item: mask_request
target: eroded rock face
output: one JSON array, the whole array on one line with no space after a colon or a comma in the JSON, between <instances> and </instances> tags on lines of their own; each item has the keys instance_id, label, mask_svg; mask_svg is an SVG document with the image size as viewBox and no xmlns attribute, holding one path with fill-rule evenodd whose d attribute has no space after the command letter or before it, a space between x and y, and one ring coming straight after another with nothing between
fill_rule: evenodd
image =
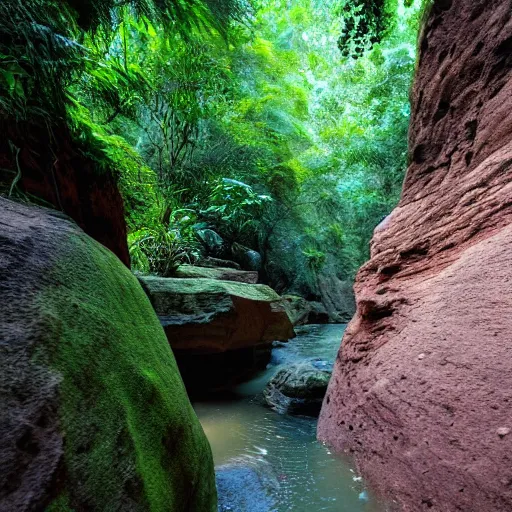
<instances>
[{"instance_id":1,"label":"eroded rock face","mask_svg":"<svg viewBox=\"0 0 512 512\"><path fill-rule=\"evenodd\" d=\"M348 327L323 406L318 429L318 436L339 450L352 451L361 470L380 494L395 500L403 511L512 511L512 435L502 435L512 429L512 343L510 335L512 325L512 119L512 26L510 1L436 0L421 36L420 60L412 98L413 112L410 139L411 162L398 208L375 229L371 259L359 272L355 287L358 312Z\"/></svg>"},{"instance_id":2,"label":"eroded rock face","mask_svg":"<svg viewBox=\"0 0 512 512\"><path fill-rule=\"evenodd\" d=\"M86 233L116 254L126 266L131 266L127 242L127 230L124 215L124 204L112 170L99 170L96 162L76 148L76 143L72 141L69 131L65 126L55 126L50 133L45 125L41 126L25 123L16 123L4 120L0 125L0 133L5 135L0 142L0 184L2 180L2 171L9 169L17 170L18 164L22 171L19 186L25 193L39 198L56 209L71 217ZM14 158L11 143L19 149L18 162Z\"/></svg>"},{"instance_id":3,"label":"eroded rock face","mask_svg":"<svg viewBox=\"0 0 512 512\"><path fill-rule=\"evenodd\" d=\"M264 369L271 359L272 341L286 341L296 335L285 310L280 296L268 286L203 278L176 278L142 277L141 281L162 324L177 361L189 393L195 397L231 387L236 383L247 379L257 371Z\"/></svg>"},{"instance_id":4,"label":"eroded rock face","mask_svg":"<svg viewBox=\"0 0 512 512\"><path fill-rule=\"evenodd\" d=\"M302 297L294 295L284 295L283 300L287 313L293 325L296 326L311 324L325 324L330 322L329 314L323 304L319 302L308 301Z\"/></svg>"},{"instance_id":5,"label":"eroded rock face","mask_svg":"<svg viewBox=\"0 0 512 512\"><path fill-rule=\"evenodd\" d=\"M284 305L291 322L295 326L305 325L309 323L309 317L311 310L311 306L309 302L302 297L294 295L282 295Z\"/></svg>"},{"instance_id":6,"label":"eroded rock face","mask_svg":"<svg viewBox=\"0 0 512 512\"><path fill-rule=\"evenodd\" d=\"M189 279L150 277L141 277L140 279L163 326L172 349L197 353L217 353L263 345L276 341L286 341L294 336L293 326L289 320L279 295L267 286L203 278Z\"/></svg>"},{"instance_id":7,"label":"eroded rock face","mask_svg":"<svg viewBox=\"0 0 512 512\"><path fill-rule=\"evenodd\" d=\"M261 273L262 281L267 283L281 295L301 296L308 301L320 303L327 313L329 323L347 323L355 313L355 303L351 280L346 280L346 270L334 250L326 251L325 260L320 269L311 266L307 256L303 253L303 235L305 229L317 229L324 221L311 210L304 216L311 217L310 224L304 224L304 219L295 218L285 219L279 223L269 238L268 245L263 252L265 256L264 268Z\"/></svg>"},{"instance_id":8,"label":"eroded rock face","mask_svg":"<svg viewBox=\"0 0 512 512\"><path fill-rule=\"evenodd\" d=\"M209 445L189 401L167 340L152 307L136 279L117 257L83 232L66 217L50 210L22 205L0 198L0 471L0 511L25 512L38 510L85 511L123 510L136 512L173 510L177 512L216 511L216 496L213 463Z\"/></svg>"}]
</instances>

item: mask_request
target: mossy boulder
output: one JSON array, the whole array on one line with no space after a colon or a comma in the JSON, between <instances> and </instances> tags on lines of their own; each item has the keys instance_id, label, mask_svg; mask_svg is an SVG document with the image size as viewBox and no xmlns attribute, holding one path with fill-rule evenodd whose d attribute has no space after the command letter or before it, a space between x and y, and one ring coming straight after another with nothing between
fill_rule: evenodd
<instances>
[{"instance_id":1,"label":"mossy boulder","mask_svg":"<svg viewBox=\"0 0 512 512\"><path fill-rule=\"evenodd\" d=\"M263 393L266 404L278 413L311 416L318 416L321 408L323 399L327 390L332 371L332 366L329 362L317 359L313 359L292 364L280 369L267 385Z\"/></svg>"},{"instance_id":2,"label":"mossy boulder","mask_svg":"<svg viewBox=\"0 0 512 512\"><path fill-rule=\"evenodd\" d=\"M295 336L293 327L288 317L280 296L268 286L203 278L189 279L148 276L140 279L163 326L172 349L206 353L215 353L252 347L277 341L286 341Z\"/></svg>"},{"instance_id":3,"label":"mossy boulder","mask_svg":"<svg viewBox=\"0 0 512 512\"><path fill-rule=\"evenodd\" d=\"M194 397L228 388L251 377L254 373L266 367L271 357L272 341L286 341L296 335L285 310L281 297L268 286L204 278L176 278L140 277L141 281L162 324L177 361L188 391Z\"/></svg>"},{"instance_id":4,"label":"mossy boulder","mask_svg":"<svg viewBox=\"0 0 512 512\"><path fill-rule=\"evenodd\" d=\"M19 512L37 510L66 512L91 511L212 512L217 509L213 464L210 448L189 401L166 337L150 303L136 279L114 254L87 236L71 220L45 209L25 206L0 198L0 294L3 298L0 319L0 510Z\"/></svg>"}]
</instances>

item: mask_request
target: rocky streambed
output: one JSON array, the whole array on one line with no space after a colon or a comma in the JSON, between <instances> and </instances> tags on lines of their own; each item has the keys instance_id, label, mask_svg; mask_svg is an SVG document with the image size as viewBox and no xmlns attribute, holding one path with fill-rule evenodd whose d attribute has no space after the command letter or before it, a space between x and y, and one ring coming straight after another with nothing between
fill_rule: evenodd
<instances>
[{"instance_id":1,"label":"rocky streambed","mask_svg":"<svg viewBox=\"0 0 512 512\"><path fill-rule=\"evenodd\" d=\"M316 439L317 420L345 326L340 324L319 324L330 319L320 305L294 296L281 297L268 286L256 284L257 273L221 267L215 268L183 266L175 278L138 276L156 312L175 356L190 397L212 447L216 471L220 512L277 512L292 511L373 512L385 510L370 495L350 462L332 453ZM310 325L315 317L320 323Z\"/></svg>"},{"instance_id":2,"label":"rocky streambed","mask_svg":"<svg viewBox=\"0 0 512 512\"><path fill-rule=\"evenodd\" d=\"M314 358L332 363L335 358L344 329L344 325L309 325L296 328L297 337L286 344L276 344L272 352L272 359L266 370L256 375L252 380L234 387L222 397L199 402L193 404L212 447L217 473L217 483L219 494L219 512L282 512L286 511L373 512L386 510L371 495L349 461L331 453L329 449L316 440L316 418L279 414L263 404L263 389L275 374L287 367L307 362Z\"/></svg>"}]
</instances>

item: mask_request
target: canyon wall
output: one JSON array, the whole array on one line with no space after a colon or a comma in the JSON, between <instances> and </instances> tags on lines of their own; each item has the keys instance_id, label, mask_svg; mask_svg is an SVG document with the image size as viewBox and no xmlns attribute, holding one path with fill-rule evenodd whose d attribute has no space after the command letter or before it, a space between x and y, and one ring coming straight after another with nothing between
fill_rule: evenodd
<instances>
[{"instance_id":1,"label":"canyon wall","mask_svg":"<svg viewBox=\"0 0 512 512\"><path fill-rule=\"evenodd\" d=\"M358 467L378 493L402 511L512 511L512 98L512 2L508 0L435 0L424 22L420 40L418 69L412 93L412 122L410 132L410 162L399 206L376 228L371 245L371 260L360 269L355 285L357 312L347 329L321 413L317 436L338 450L354 454Z\"/></svg>"},{"instance_id":2,"label":"canyon wall","mask_svg":"<svg viewBox=\"0 0 512 512\"><path fill-rule=\"evenodd\" d=\"M86 233L116 254L127 267L131 266L127 242L127 232L123 201L112 169L102 169L96 160L72 138L67 127L63 125L54 126L51 131L47 127L29 123L16 123L0 119L0 133L6 135L0 141L0 190L6 194L14 184L29 199L63 212L74 220ZM2 188L4 181L8 181L4 192Z\"/></svg>"}]
</instances>

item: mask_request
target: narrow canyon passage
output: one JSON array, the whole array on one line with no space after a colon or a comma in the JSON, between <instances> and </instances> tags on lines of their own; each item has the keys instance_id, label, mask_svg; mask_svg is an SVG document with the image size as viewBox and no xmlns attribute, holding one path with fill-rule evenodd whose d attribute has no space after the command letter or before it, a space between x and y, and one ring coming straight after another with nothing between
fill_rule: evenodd
<instances>
[{"instance_id":1,"label":"narrow canyon passage","mask_svg":"<svg viewBox=\"0 0 512 512\"><path fill-rule=\"evenodd\" d=\"M512 0L0 0L0 512L512 512Z\"/></svg>"},{"instance_id":2,"label":"narrow canyon passage","mask_svg":"<svg viewBox=\"0 0 512 512\"><path fill-rule=\"evenodd\" d=\"M302 416L281 415L265 406L261 396L264 386L282 366L315 358L333 363L345 325L309 325L297 328L297 338L275 348L268 368L246 383L236 386L220 398L197 402L193 400L193 405L212 448L217 474L219 497L219 512L271 512L311 511L326 512L382 512L387 509L375 500L348 459L336 455L316 440L316 419Z\"/></svg>"}]
</instances>

